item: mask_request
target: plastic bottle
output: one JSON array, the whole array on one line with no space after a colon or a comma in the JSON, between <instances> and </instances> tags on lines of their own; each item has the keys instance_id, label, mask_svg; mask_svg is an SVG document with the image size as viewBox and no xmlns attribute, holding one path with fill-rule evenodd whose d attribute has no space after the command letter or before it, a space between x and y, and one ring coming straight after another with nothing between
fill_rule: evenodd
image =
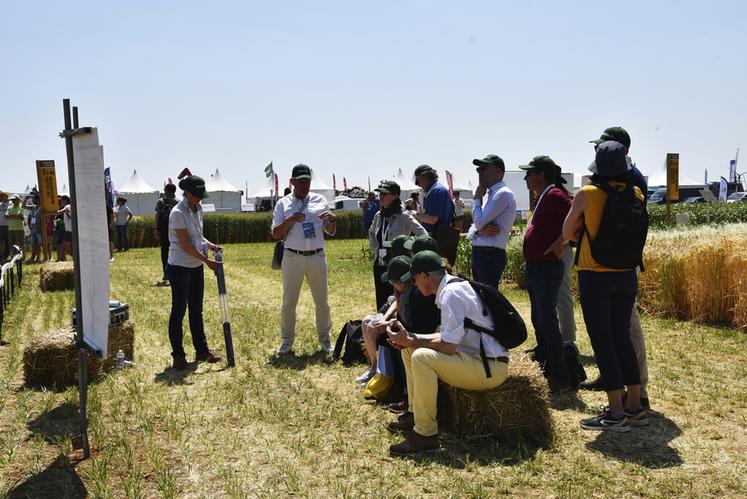
<instances>
[{"instance_id":1,"label":"plastic bottle","mask_svg":"<svg viewBox=\"0 0 747 499\"><path fill-rule=\"evenodd\" d=\"M125 362L125 356L122 350L120 349L117 353L115 359L116 357L115 368L117 370L121 370L124 368Z\"/></svg>"}]
</instances>

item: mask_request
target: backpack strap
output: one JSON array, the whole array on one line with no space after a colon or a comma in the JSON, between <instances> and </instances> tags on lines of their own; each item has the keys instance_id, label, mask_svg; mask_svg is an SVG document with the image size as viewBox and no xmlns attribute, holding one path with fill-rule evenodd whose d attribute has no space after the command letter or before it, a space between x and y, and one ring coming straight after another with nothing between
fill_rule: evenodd
<instances>
[{"instance_id":1,"label":"backpack strap","mask_svg":"<svg viewBox=\"0 0 747 499\"><path fill-rule=\"evenodd\" d=\"M333 352L333 360L339 360L341 352L347 337L347 324L343 328L337 339Z\"/></svg>"}]
</instances>

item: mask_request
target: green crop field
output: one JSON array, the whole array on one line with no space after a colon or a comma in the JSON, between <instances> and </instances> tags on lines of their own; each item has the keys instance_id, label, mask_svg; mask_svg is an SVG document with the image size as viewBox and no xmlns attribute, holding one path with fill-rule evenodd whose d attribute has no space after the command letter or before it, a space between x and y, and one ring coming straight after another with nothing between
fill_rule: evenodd
<instances>
[{"instance_id":1,"label":"green crop field","mask_svg":"<svg viewBox=\"0 0 747 499\"><path fill-rule=\"evenodd\" d=\"M153 285L161 276L158 249L146 248L118 254L111 266L111 297L128 303L136 334L135 368L112 373L89 387L91 460L75 461L70 436L77 428L77 390L53 391L23 389L22 354L25 346L51 328L69 323L73 292L41 293L38 286L38 266L25 266L25 285L10 304L2 335L7 344L0 346L0 496L21 497L234 497L257 496L349 497L580 496L728 497L747 496L747 337L742 330L643 316L643 324L648 344L652 424L623 435L582 431L577 420L598 410L606 401L603 393L585 392L571 393L552 399L559 435L555 448L538 449L495 440L487 436L466 440L443 434L443 450L433 457L404 460L388 456L388 446L398 440L383 428L393 415L364 400L353 380L364 368L329 364L317 350L312 301L305 285L300 302L296 357L281 361L272 353L279 343L280 273L270 269L272 243L228 245L224 254L238 367L200 364L182 375L171 371L167 327L171 290ZM374 300L372 278L361 239L329 242L330 293L335 335L346 321L370 313ZM206 272L205 319L210 346L224 354L215 278ZM577 307L578 339L588 374L597 375L583 321ZM525 291L509 288L507 294L529 321L529 304ZM194 357L188 333L184 339L189 361Z\"/></svg>"}]
</instances>

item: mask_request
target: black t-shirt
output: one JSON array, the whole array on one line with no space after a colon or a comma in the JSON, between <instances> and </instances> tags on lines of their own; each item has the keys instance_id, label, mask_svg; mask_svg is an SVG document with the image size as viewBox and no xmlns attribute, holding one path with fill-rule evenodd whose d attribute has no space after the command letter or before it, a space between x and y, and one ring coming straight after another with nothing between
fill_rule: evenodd
<instances>
[{"instance_id":1,"label":"black t-shirt","mask_svg":"<svg viewBox=\"0 0 747 499\"><path fill-rule=\"evenodd\" d=\"M415 333L426 334L434 333L440 325L441 314L435 303L435 294L428 296L423 296L420 292L417 287L413 285L402 297L405 317L399 319L407 330Z\"/></svg>"}]
</instances>

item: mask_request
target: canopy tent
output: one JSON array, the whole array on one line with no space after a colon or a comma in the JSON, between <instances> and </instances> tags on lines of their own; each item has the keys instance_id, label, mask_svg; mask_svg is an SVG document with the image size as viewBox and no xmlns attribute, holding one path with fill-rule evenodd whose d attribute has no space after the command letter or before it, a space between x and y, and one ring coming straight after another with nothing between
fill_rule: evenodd
<instances>
[{"instance_id":1,"label":"canopy tent","mask_svg":"<svg viewBox=\"0 0 747 499\"><path fill-rule=\"evenodd\" d=\"M334 206L335 192L333 188L325 183L317 176L316 176L312 170L312 178L311 182L310 191L316 193L323 195L327 200L330 206Z\"/></svg>"},{"instance_id":2,"label":"canopy tent","mask_svg":"<svg viewBox=\"0 0 747 499\"><path fill-rule=\"evenodd\" d=\"M155 206L159 196L159 191L153 188L134 170L132 175L129 180L120 186L117 190L117 196L126 197L128 206L133 215L152 215L155 211Z\"/></svg>"},{"instance_id":3,"label":"canopy tent","mask_svg":"<svg viewBox=\"0 0 747 499\"><path fill-rule=\"evenodd\" d=\"M205 202L214 205L216 211L229 212L235 212L237 213L241 211L242 195L242 191L233 185L224 177L220 173L217 168L215 172L209 179L206 179L206 189L210 197Z\"/></svg>"},{"instance_id":4,"label":"canopy tent","mask_svg":"<svg viewBox=\"0 0 747 499\"><path fill-rule=\"evenodd\" d=\"M418 191L421 189L416 185L408 178L404 175L401 168L400 168L397 173L394 177L395 182L399 185L402 192L413 192Z\"/></svg>"},{"instance_id":5,"label":"canopy tent","mask_svg":"<svg viewBox=\"0 0 747 499\"><path fill-rule=\"evenodd\" d=\"M647 183L649 187L666 186L667 174L666 162L658 171L651 175L648 175ZM679 173L678 184L681 186L706 186L702 181L698 181L689 177L680 169Z\"/></svg>"}]
</instances>

